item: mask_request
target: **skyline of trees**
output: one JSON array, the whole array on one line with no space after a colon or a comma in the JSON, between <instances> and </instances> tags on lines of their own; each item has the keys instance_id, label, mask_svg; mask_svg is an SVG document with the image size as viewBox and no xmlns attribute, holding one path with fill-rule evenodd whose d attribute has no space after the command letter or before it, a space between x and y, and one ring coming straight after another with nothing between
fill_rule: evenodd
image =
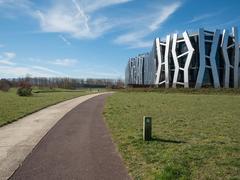
<instances>
[{"instance_id":1,"label":"skyline of trees","mask_svg":"<svg viewBox=\"0 0 240 180\"><path fill-rule=\"evenodd\" d=\"M19 87L20 82L27 82L34 86L40 87L59 88L69 89L88 88L120 88L124 87L124 82L122 79L118 79L90 78L82 79L84 78L78 78L80 79L74 78L67 78L57 77L53 78L39 77L33 77L27 76L23 78L0 78L0 82L5 85L9 85L11 87Z\"/></svg>"}]
</instances>

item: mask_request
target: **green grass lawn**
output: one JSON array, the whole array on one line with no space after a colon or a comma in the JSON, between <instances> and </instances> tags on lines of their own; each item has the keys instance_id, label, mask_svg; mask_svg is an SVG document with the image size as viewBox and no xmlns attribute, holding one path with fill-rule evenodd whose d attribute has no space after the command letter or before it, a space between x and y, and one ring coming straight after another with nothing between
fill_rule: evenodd
<instances>
[{"instance_id":1,"label":"green grass lawn","mask_svg":"<svg viewBox=\"0 0 240 180\"><path fill-rule=\"evenodd\" d=\"M87 90L75 91L68 91L61 89L57 89L57 91L44 89L38 89L34 88L33 92L39 92L37 93L33 93L33 95L29 97L21 97L16 94L16 89L12 89L8 92L4 92L0 91L0 126L9 123L18 119L26 115L41 109L50 105L52 105L65 100L84 95L91 93L93 93Z\"/></svg>"},{"instance_id":2,"label":"green grass lawn","mask_svg":"<svg viewBox=\"0 0 240 180\"><path fill-rule=\"evenodd\" d=\"M134 179L164 179L168 180L181 179L240 179L240 95L225 93L207 95L205 94L170 93L150 92L119 92L108 98L104 112L104 116L120 152L130 173ZM149 142L142 142L142 119L145 115L153 117L153 140Z\"/></svg>"}]
</instances>

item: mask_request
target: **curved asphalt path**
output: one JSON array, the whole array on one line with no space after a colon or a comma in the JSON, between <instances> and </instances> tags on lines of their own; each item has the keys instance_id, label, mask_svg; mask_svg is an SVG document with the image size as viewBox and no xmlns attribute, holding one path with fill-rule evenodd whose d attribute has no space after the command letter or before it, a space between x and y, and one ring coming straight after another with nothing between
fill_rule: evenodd
<instances>
[{"instance_id":1,"label":"curved asphalt path","mask_svg":"<svg viewBox=\"0 0 240 180\"><path fill-rule=\"evenodd\" d=\"M105 94L93 98L82 103L65 115L41 140L34 149L31 154L29 154L22 164L10 178L12 180L69 180L74 179L79 180L83 179L84 180L125 180L130 179L120 157L117 152L104 122L102 114L104 103L106 98L110 94Z\"/></svg>"}]
</instances>

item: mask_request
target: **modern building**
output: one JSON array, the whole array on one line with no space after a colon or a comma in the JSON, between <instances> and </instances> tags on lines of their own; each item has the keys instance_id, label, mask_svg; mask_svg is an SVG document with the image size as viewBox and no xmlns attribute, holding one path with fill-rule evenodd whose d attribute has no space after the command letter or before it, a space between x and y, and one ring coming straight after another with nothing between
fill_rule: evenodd
<instances>
[{"instance_id":1,"label":"modern building","mask_svg":"<svg viewBox=\"0 0 240 180\"><path fill-rule=\"evenodd\" d=\"M239 88L240 82L240 68L239 64L240 60L240 48L238 40L238 32L236 27L233 27L231 31L225 29L223 30L208 31L202 28L196 33L190 34L186 31L181 34L168 35L164 42L159 38L155 39L151 52L139 55L136 57L129 59L126 69L125 76L125 81L126 85L137 86L162 86L167 88L171 87L176 88L176 87L195 88L208 87L221 88L219 87L228 88Z\"/></svg>"}]
</instances>

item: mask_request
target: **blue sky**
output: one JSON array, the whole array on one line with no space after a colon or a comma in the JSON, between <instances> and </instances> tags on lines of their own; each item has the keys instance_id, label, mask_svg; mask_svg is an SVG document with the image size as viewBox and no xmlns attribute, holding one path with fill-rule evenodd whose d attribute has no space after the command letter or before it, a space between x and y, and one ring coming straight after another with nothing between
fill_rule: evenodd
<instances>
[{"instance_id":1,"label":"blue sky","mask_svg":"<svg viewBox=\"0 0 240 180\"><path fill-rule=\"evenodd\" d=\"M218 28L231 28L231 26L236 26L240 29L240 0L200 0L202 1L194 0L0 0L0 78L23 77L27 74L33 76L55 77L57 76L64 77L85 78L89 77L96 78L124 78L124 70L129 57L145 52L150 51L154 38L158 37L163 38L168 34L176 33L181 33L186 29L192 32L196 31L200 27L205 27L211 30Z\"/></svg>"}]
</instances>

